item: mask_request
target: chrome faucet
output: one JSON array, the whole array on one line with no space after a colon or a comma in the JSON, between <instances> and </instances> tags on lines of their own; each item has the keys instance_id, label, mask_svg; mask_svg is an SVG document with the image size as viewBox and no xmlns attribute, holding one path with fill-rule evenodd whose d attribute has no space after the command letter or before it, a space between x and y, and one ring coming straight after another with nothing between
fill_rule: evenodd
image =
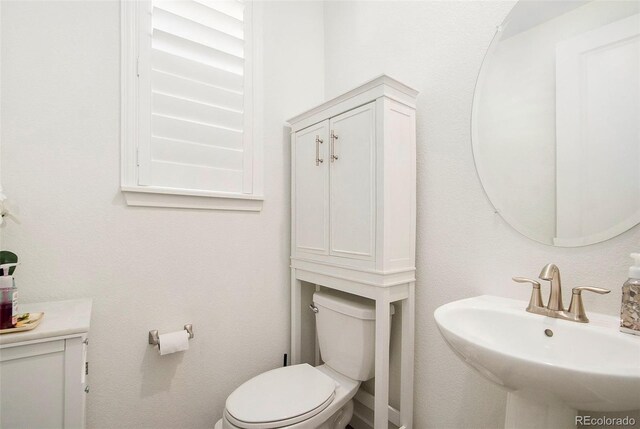
<instances>
[{"instance_id":1,"label":"chrome faucet","mask_svg":"<svg viewBox=\"0 0 640 429\"><path fill-rule=\"evenodd\" d=\"M543 268L539 276L540 279L550 281L550 292L548 302L546 308L542 303L542 299L540 289L540 282L522 277L513 277L513 280L520 283L530 283L533 287L530 301L525 311L532 313L560 319L584 323L588 323L589 319L587 318L582 300L581 293L583 290L602 294L610 293L610 290L596 287L577 287L572 289L572 297L568 311L565 311L563 304L561 288L561 279L558 267L554 264L549 263Z\"/></svg>"}]
</instances>

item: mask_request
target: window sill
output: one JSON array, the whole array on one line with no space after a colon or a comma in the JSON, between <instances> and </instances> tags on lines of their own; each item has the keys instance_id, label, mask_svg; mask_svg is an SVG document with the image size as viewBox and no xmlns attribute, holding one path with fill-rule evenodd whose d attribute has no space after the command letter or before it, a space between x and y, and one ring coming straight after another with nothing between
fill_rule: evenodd
<instances>
[{"instance_id":1,"label":"window sill","mask_svg":"<svg viewBox=\"0 0 640 429\"><path fill-rule=\"evenodd\" d=\"M160 207L171 208L184 208L210 210L255 211L261 211L263 202L263 196L205 191L158 187L136 186L122 186L121 188L128 206Z\"/></svg>"}]
</instances>

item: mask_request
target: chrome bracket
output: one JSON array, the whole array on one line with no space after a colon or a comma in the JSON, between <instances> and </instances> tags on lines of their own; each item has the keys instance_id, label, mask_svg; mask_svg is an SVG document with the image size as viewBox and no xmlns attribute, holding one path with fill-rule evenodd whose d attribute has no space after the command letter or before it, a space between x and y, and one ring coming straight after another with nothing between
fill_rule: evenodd
<instances>
[{"instance_id":1,"label":"chrome bracket","mask_svg":"<svg viewBox=\"0 0 640 429\"><path fill-rule=\"evenodd\" d=\"M158 330L150 330L149 332L148 339L148 343L151 345L159 345L159 335ZM188 338L190 339L194 338L193 328L193 324L185 324L183 328L183 329L187 331L189 335Z\"/></svg>"}]
</instances>

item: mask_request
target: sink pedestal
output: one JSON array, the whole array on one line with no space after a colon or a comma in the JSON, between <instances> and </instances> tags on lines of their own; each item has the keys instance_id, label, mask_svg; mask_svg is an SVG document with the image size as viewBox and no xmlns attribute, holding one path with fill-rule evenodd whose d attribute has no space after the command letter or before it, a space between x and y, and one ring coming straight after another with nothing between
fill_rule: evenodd
<instances>
[{"instance_id":1,"label":"sink pedestal","mask_svg":"<svg viewBox=\"0 0 640 429\"><path fill-rule=\"evenodd\" d=\"M576 410L561 404L555 405L550 405L527 398L516 393L509 392L507 398L505 425L505 429L537 429L541 428L550 429L575 429L575 418L577 414Z\"/></svg>"}]
</instances>

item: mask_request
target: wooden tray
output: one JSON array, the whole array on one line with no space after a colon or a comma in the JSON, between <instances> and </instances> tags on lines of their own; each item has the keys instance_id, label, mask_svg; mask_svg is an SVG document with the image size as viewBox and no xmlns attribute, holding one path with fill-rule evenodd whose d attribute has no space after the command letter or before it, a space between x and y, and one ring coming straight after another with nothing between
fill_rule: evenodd
<instances>
[{"instance_id":1,"label":"wooden tray","mask_svg":"<svg viewBox=\"0 0 640 429\"><path fill-rule=\"evenodd\" d=\"M4 329L0 330L0 334L3 334L31 330L37 327L41 321L44 315L44 312L38 312L36 313L29 313L29 317L25 320L18 322L16 327Z\"/></svg>"}]
</instances>

